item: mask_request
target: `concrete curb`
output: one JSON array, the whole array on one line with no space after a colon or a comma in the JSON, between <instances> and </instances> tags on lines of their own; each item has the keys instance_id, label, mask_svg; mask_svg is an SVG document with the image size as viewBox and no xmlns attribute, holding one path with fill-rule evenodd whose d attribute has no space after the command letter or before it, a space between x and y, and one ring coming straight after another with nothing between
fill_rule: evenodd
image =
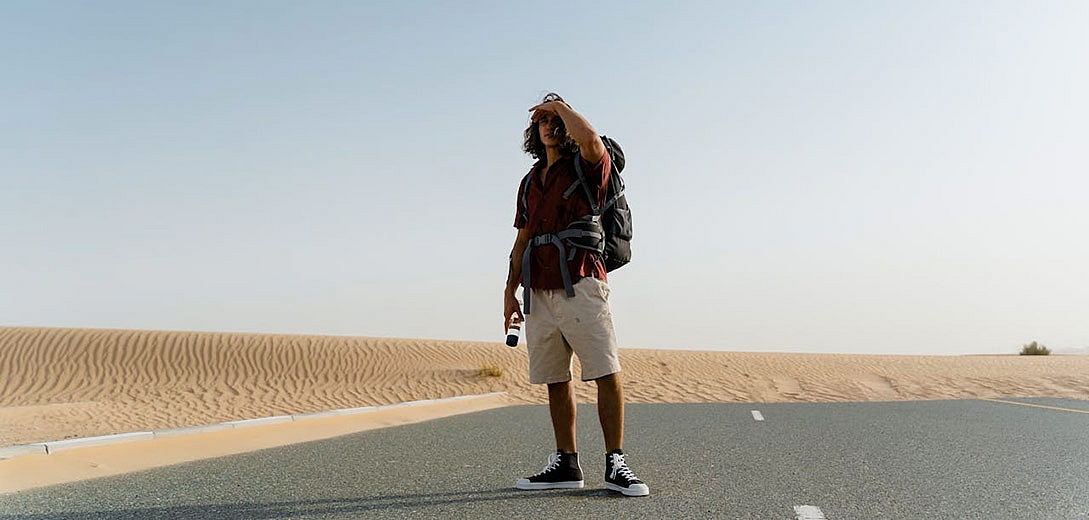
<instances>
[{"instance_id":1,"label":"concrete curb","mask_svg":"<svg viewBox=\"0 0 1089 520\"><path fill-rule=\"evenodd\" d=\"M20 445L0 448L0 460L26 454L47 454L47 449L45 443L37 443L39 444L24 445Z\"/></svg>"},{"instance_id":2,"label":"concrete curb","mask_svg":"<svg viewBox=\"0 0 1089 520\"><path fill-rule=\"evenodd\" d=\"M270 417L245 420L233 421L226 423L231 425L235 428L241 428L288 422L294 421L294 417L289 415L283 416L274 416Z\"/></svg>"},{"instance_id":3,"label":"concrete curb","mask_svg":"<svg viewBox=\"0 0 1089 520\"><path fill-rule=\"evenodd\" d=\"M187 427L175 428L145 432L136 432L67 440L4 447L0 447L0 460L28 454L50 454L60 451L91 446L97 446L153 439L259 426L327 417L350 415L373 412L381 410L425 405L502 395L507 392L496 392L439 399L429 399L392 404L323 411L292 415L284 415Z\"/></svg>"},{"instance_id":4,"label":"concrete curb","mask_svg":"<svg viewBox=\"0 0 1089 520\"><path fill-rule=\"evenodd\" d=\"M219 424L174 428L173 429L159 430L153 432L154 438L167 438L199 433L203 433L226 430L233 429L234 425L227 423L219 423Z\"/></svg>"},{"instance_id":5,"label":"concrete curb","mask_svg":"<svg viewBox=\"0 0 1089 520\"><path fill-rule=\"evenodd\" d=\"M85 438L81 438L59 441L48 442L44 443L48 453L50 453L83 447L107 445L142 440L149 440L154 437L152 432L134 432L127 433Z\"/></svg>"}]
</instances>

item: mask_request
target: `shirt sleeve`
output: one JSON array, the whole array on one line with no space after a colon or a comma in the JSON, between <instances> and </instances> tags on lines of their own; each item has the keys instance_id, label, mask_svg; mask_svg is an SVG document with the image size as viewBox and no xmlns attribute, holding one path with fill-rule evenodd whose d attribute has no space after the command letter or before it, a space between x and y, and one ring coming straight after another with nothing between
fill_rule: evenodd
<instances>
[{"instance_id":1,"label":"shirt sleeve","mask_svg":"<svg viewBox=\"0 0 1089 520\"><path fill-rule=\"evenodd\" d=\"M527 209L524 204L524 190L527 189L526 183L527 185L528 173L520 182L516 202L516 214L514 222L514 227L518 229L522 229L526 227L527 223Z\"/></svg>"},{"instance_id":2,"label":"shirt sleeve","mask_svg":"<svg viewBox=\"0 0 1089 520\"><path fill-rule=\"evenodd\" d=\"M596 164L588 161L580 155L581 166L590 186L598 188L598 205L604 203L604 199L607 195L607 190L609 178L611 174L611 157L607 151Z\"/></svg>"}]
</instances>

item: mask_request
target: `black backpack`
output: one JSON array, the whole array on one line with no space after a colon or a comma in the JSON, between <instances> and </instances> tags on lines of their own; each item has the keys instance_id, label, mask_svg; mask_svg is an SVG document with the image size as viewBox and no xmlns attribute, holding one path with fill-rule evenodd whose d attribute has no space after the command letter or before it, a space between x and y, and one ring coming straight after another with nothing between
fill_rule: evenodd
<instances>
[{"instance_id":1,"label":"black backpack","mask_svg":"<svg viewBox=\"0 0 1089 520\"><path fill-rule=\"evenodd\" d=\"M617 142L603 134L601 138L610 156L612 166L608 181L606 203L598 209L596 199L593 195L581 167L580 157L575 157L575 167L578 178L563 194L567 200L580 185L588 199L595 217L599 217L605 235L603 259L608 273L631 262L631 248L630 244L633 234L631 212L624 193L625 189L624 182L620 175L625 165L624 153Z\"/></svg>"}]
</instances>

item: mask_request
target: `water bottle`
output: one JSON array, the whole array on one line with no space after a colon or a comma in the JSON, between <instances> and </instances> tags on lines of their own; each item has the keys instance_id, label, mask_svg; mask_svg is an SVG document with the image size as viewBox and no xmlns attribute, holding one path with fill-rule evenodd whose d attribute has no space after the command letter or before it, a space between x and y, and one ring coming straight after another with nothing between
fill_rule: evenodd
<instances>
[{"instance_id":1,"label":"water bottle","mask_svg":"<svg viewBox=\"0 0 1089 520\"><path fill-rule=\"evenodd\" d=\"M521 322L514 318L507 331L506 345L513 348L517 347L519 342Z\"/></svg>"}]
</instances>

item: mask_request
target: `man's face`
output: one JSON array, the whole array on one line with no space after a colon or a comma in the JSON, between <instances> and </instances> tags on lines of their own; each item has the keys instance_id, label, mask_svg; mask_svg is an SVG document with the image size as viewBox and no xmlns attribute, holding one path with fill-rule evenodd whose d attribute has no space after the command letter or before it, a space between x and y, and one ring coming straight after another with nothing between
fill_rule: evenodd
<instances>
[{"instance_id":1,"label":"man's face","mask_svg":"<svg viewBox=\"0 0 1089 520\"><path fill-rule=\"evenodd\" d=\"M558 116L548 115L543 115L538 121L538 128L542 143L547 147L559 146L563 141L563 137L562 133L565 132L561 121Z\"/></svg>"}]
</instances>

